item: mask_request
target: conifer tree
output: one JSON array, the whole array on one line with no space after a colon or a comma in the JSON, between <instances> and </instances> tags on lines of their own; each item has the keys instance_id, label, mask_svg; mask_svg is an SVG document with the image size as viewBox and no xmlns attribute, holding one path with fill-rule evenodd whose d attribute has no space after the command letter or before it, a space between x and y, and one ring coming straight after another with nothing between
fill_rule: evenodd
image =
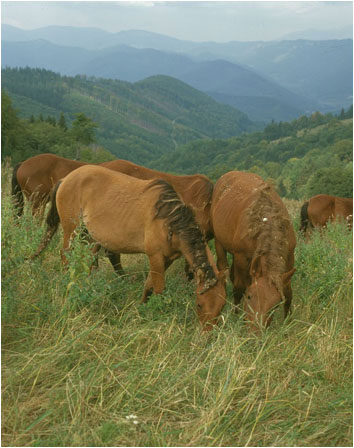
<instances>
[{"instance_id":1,"label":"conifer tree","mask_svg":"<svg viewBox=\"0 0 354 448\"><path fill-rule=\"evenodd\" d=\"M65 131L67 131L67 127L65 117L63 113L64 112L61 112L60 117L58 122L58 126Z\"/></svg>"}]
</instances>

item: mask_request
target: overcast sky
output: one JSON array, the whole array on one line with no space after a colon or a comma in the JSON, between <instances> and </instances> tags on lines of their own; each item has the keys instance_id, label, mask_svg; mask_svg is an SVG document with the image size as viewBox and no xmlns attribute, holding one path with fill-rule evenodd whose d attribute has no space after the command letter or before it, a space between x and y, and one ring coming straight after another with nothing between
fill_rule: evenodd
<instances>
[{"instance_id":1,"label":"overcast sky","mask_svg":"<svg viewBox=\"0 0 354 448\"><path fill-rule=\"evenodd\" d=\"M353 13L353 3L349 1L306 1L302 2L292 1L285 2L257 1L211 1L207 2L171 1L138 1L106 2L84 1L73 2L61 1L34 2L30 1L1 1L2 22L25 29L33 29L53 25L92 27L100 28L112 32L133 29L151 31L186 40L224 42L234 40L248 41L253 40L269 40L281 38L289 33L311 29L320 30L333 30L352 25Z\"/></svg>"}]
</instances>

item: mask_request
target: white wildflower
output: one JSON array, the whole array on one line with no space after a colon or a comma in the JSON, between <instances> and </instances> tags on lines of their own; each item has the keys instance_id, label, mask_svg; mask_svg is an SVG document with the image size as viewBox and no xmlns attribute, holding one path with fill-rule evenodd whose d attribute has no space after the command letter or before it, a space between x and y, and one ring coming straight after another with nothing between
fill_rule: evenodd
<instances>
[{"instance_id":1,"label":"white wildflower","mask_svg":"<svg viewBox=\"0 0 354 448\"><path fill-rule=\"evenodd\" d=\"M125 417L128 420L133 420L133 423L136 424L138 423L137 419L138 417L136 415L132 414Z\"/></svg>"},{"instance_id":2,"label":"white wildflower","mask_svg":"<svg viewBox=\"0 0 354 448\"><path fill-rule=\"evenodd\" d=\"M268 220L265 216L263 219L263 222L267 222Z\"/></svg>"}]
</instances>

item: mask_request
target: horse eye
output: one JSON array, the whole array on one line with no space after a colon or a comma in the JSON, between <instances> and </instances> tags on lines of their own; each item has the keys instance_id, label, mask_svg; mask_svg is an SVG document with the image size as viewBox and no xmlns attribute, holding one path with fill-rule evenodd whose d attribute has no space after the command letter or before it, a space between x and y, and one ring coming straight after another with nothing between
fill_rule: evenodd
<instances>
[{"instance_id":1,"label":"horse eye","mask_svg":"<svg viewBox=\"0 0 354 448\"><path fill-rule=\"evenodd\" d=\"M198 302L197 307L200 309L202 309L202 305L199 303Z\"/></svg>"}]
</instances>

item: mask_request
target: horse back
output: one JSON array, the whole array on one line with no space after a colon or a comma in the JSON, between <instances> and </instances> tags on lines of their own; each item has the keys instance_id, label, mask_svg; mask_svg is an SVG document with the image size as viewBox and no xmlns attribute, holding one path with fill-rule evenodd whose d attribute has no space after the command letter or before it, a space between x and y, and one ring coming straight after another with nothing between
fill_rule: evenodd
<instances>
[{"instance_id":1,"label":"horse back","mask_svg":"<svg viewBox=\"0 0 354 448\"><path fill-rule=\"evenodd\" d=\"M349 217L352 217L353 213L353 199L351 198L344 198L336 197L335 200L335 215L337 216L341 216L346 219Z\"/></svg>"},{"instance_id":2,"label":"horse back","mask_svg":"<svg viewBox=\"0 0 354 448\"><path fill-rule=\"evenodd\" d=\"M234 171L225 174L215 184L213 193L211 209L211 216L213 231L215 236L228 251L232 252L239 249L241 244L247 237L248 230L247 217L247 210L250 203L254 198L254 189L261 187L264 183L260 177L255 175L250 176L245 176L246 173Z\"/></svg>"},{"instance_id":3,"label":"horse back","mask_svg":"<svg viewBox=\"0 0 354 448\"><path fill-rule=\"evenodd\" d=\"M170 183L186 205L191 207L195 214L196 220L204 232L210 235L211 231L209 216L210 207L213 189L213 184L206 176L198 174L192 175L175 175L155 170L137 165L129 161L123 160L114 160L116 161L105 162L100 165L102 166L121 173L140 179L145 180L162 179Z\"/></svg>"},{"instance_id":4,"label":"horse back","mask_svg":"<svg viewBox=\"0 0 354 448\"><path fill-rule=\"evenodd\" d=\"M164 178L161 176L157 176L158 172L135 164L126 160L120 159L117 160L106 162L101 163L100 166L111 169L111 170L125 174L139 179L146 180L155 179L158 177ZM160 174L163 175L163 173Z\"/></svg>"},{"instance_id":5,"label":"horse back","mask_svg":"<svg viewBox=\"0 0 354 448\"><path fill-rule=\"evenodd\" d=\"M309 220L312 226L316 226L323 227L330 220L334 218L335 214L335 197L330 195L320 194L309 199L308 204L308 214Z\"/></svg>"},{"instance_id":6,"label":"horse back","mask_svg":"<svg viewBox=\"0 0 354 448\"><path fill-rule=\"evenodd\" d=\"M17 178L22 190L28 196L37 191L44 194L48 194L52 187L62 178L75 169L85 164L86 163L63 158L52 154L41 154L30 158L23 162L21 164L17 171Z\"/></svg>"},{"instance_id":7,"label":"horse back","mask_svg":"<svg viewBox=\"0 0 354 448\"><path fill-rule=\"evenodd\" d=\"M277 220L281 219L288 222L287 245L289 252L293 252L296 244L296 239L292 224L287 210L281 199L274 189L259 176L251 173L232 171L221 177L214 188L211 212L213 229L215 236L226 249L231 252L245 252L250 258L258 243L258 235L263 223L267 223L273 219Z\"/></svg>"},{"instance_id":8,"label":"horse back","mask_svg":"<svg viewBox=\"0 0 354 448\"><path fill-rule=\"evenodd\" d=\"M99 165L121 173L144 180L162 179L170 183L173 187L182 197L182 199L188 198L191 200L201 196L202 195L204 201L206 196L210 202L213 184L211 182L206 176L197 174L195 175L175 175L155 170L142 166L137 165L129 161L120 159L103 163ZM187 195L189 191L193 191L191 195ZM206 184L207 188L203 188Z\"/></svg>"},{"instance_id":9,"label":"horse back","mask_svg":"<svg viewBox=\"0 0 354 448\"><path fill-rule=\"evenodd\" d=\"M151 231L151 226L154 216L154 206L158 197L158 190L153 188L147 189L151 182L142 180L102 167L92 165L88 165L79 168L66 176L58 190L57 197L57 206L64 232L70 233L73 225L78 225L81 219L92 237L104 247L110 250L125 253L144 252L144 245L146 234Z\"/></svg>"}]
</instances>

